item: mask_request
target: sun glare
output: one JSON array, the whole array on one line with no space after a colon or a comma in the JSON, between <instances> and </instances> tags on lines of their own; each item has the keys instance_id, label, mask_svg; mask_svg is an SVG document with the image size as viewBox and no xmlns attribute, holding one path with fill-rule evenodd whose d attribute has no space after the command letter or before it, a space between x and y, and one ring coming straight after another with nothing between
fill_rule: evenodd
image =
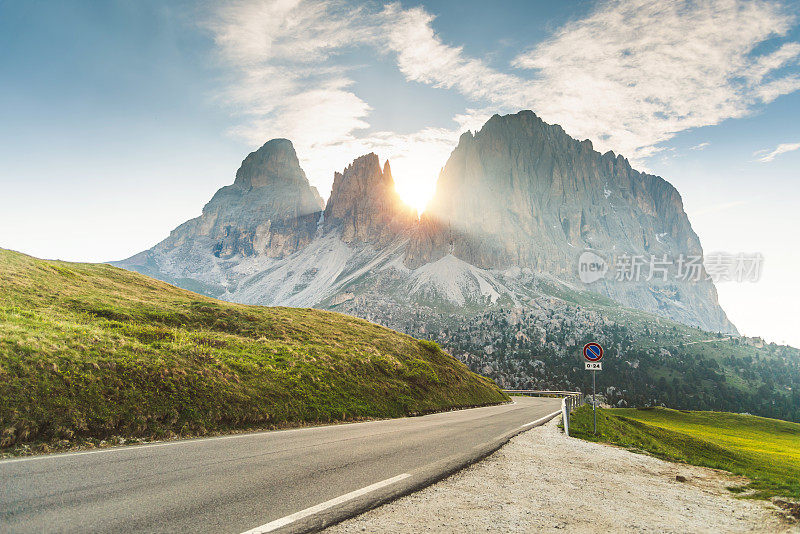
<instances>
[{"instance_id":1,"label":"sun glare","mask_svg":"<svg viewBox=\"0 0 800 534\"><path fill-rule=\"evenodd\" d=\"M437 154L424 155L416 154L412 157L398 157L390 160L396 190L403 201L417 210L420 215L435 193L436 183L440 169L444 165L447 155Z\"/></svg>"},{"instance_id":2,"label":"sun glare","mask_svg":"<svg viewBox=\"0 0 800 534\"><path fill-rule=\"evenodd\" d=\"M431 175L428 179L396 179L396 190L403 201L416 209L419 215L423 212L427 204L433 196L435 189L435 175Z\"/></svg>"}]
</instances>

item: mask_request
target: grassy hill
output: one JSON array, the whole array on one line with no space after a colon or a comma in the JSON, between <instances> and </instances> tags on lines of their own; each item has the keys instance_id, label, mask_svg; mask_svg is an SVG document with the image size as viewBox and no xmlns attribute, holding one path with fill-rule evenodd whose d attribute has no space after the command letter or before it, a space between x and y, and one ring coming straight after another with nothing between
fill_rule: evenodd
<instances>
[{"instance_id":1,"label":"grassy hill","mask_svg":"<svg viewBox=\"0 0 800 534\"><path fill-rule=\"evenodd\" d=\"M598 436L593 435L591 407L586 406L576 411L570 426L570 435L593 441L604 441L636 450L642 450L664 459L725 470L751 479L751 484L745 488L730 488L734 491L754 490L753 497L767 497L778 495L800 499L800 424L748 415L705 411L680 411L661 408L645 409L620 409L598 410Z\"/></svg>"},{"instance_id":2,"label":"grassy hill","mask_svg":"<svg viewBox=\"0 0 800 534\"><path fill-rule=\"evenodd\" d=\"M508 399L493 382L477 375L429 341L421 341L362 320L326 311L237 305L201 296L144 276L107 265L44 261L0 248L0 447L4 452L95 444L100 440L117 441L200 435L223 431L398 416L452 408L502 402Z\"/></svg>"}]
</instances>

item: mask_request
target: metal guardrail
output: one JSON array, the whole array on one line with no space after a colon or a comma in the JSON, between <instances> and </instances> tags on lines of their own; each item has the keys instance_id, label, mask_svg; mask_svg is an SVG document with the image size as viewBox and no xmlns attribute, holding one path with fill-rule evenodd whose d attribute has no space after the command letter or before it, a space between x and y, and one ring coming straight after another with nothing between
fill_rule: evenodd
<instances>
[{"instance_id":1,"label":"metal guardrail","mask_svg":"<svg viewBox=\"0 0 800 534\"><path fill-rule=\"evenodd\" d=\"M573 391L549 390L515 390L505 389L504 392L511 394L528 394L551 395L581 395L581 392Z\"/></svg>"},{"instance_id":2,"label":"metal guardrail","mask_svg":"<svg viewBox=\"0 0 800 534\"><path fill-rule=\"evenodd\" d=\"M584 396L582 392L574 391L540 390L502 390L506 393L510 394L540 396L557 397L562 397L562 417L565 435L569 436L570 415L573 410L584 404Z\"/></svg>"}]
</instances>

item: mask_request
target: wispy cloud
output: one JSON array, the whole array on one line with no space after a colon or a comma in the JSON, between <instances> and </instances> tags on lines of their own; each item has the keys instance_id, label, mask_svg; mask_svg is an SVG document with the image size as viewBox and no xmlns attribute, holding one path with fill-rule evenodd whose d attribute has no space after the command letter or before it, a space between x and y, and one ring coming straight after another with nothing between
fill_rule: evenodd
<instances>
[{"instance_id":1,"label":"wispy cloud","mask_svg":"<svg viewBox=\"0 0 800 534\"><path fill-rule=\"evenodd\" d=\"M712 143L708 142L703 142L691 147L690 146L690 150L701 151L708 147Z\"/></svg>"},{"instance_id":2,"label":"wispy cloud","mask_svg":"<svg viewBox=\"0 0 800 534\"><path fill-rule=\"evenodd\" d=\"M762 155L756 160L764 163L773 161L778 155L800 149L800 143L784 143L778 145L775 149L771 150L767 149L758 151L753 154L755 156Z\"/></svg>"},{"instance_id":3,"label":"wispy cloud","mask_svg":"<svg viewBox=\"0 0 800 534\"><path fill-rule=\"evenodd\" d=\"M386 9L397 16L389 44L397 53L398 66L408 79L458 91L474 101L490 103L503 110L533 109L547 121L559 123L573 136L592 139L599 148L616 150L638 160L659 151L658 144L670 139L678 132L749 114L757 104L767 103L784 94L800 89L800 78L793 75L775 76L776 71L800 59L800 43L786 42L770 53L753 54L756 47L771 38L785 35L795 21L779 4L756 1L715 0L661 2L649 0L619 0L600 3L590 17L565 25L550 39L516 56L511 66L532 72L529 79L516 72L497 72L478 59L467 57L461 48L444 44L431 27L433 17L420 8L403 11L396 5Z\"/></svg>"},{"instance_id":4,"label":"wispy cloud","mask_svg":"<svg viewBox=\"0 0 800 534\"><path fill-rule=\"evenodd\" d=\"M603 2L589 18L566 25L549 40L518 56L514 61L515 66L532 70L539 76L537 102L543 114L557 120L569 131L600 141L604 145L633 157L645 157L657 151L658 145L683 130L717 124L725 119L741 117L751 112L754 106L797 88L785 78L769 79L770 74L800 56L800 44L787 43L774 53L753 56L755 47L769 38L785 34L794 21L778 4L724 0L662 2L645 0Z\"/></svg>"},{"instance_id":5,"label":"wispy cloud","mask_svg":"<svg viewBox=\"0 0 800 534\"><path fill-rule=\"evenodd\" d=\"M225 4L217 10L210 25L224 63L231 67L231 80L223 99L243 114L244 122L235 132L258 144L277 135L293 139L311 180L326 194L333 170L345 166L355 155L374 150L391 159L398 182L411 179L413 187L433 189L433 180L463 129L476 127L492 113L532 109L549 122L561 124L572 136L591 139L599 150L613 149L639 163L679 132L743 116L777 97L800 89L800 76L788 70L800 60L800 43L778 42L796 22L782 5L758 0L619 0L601 1L587 18L569 23L554 32L551 38L519 53L508 68L500 70L446 42L434 31L434 16L420 6L408 9L397 3L348 2L343 0L252 0ZM414 133L376 132L369 129L371 105L357 95L352 69L360 67L343 59L345 53L365 49L393 59L406 80L460 93L472 104L453 120L452 128L426 128Z\"/></svg>"},{"instance_id":6,"label":"wispy cloud","mask_svg":"<svg viewBox=\"0 0 800 534\"><path fill-rule=\"evenodd\" d=\"M455 89L474 100L502 104L513 102L523 103L527 98L526 94L530 87L520 83L520 79L516 76L499 72L489 67L481 60L468 57L463 52L462 48L446 45L437 35L431 25L435 18L420 7L403 11L399 4L389 4L382 14L390 22L388 34L388 47L396 53L398 67L408 80L424 83L440 88Z\"/></svg>"},{"instance_id":7,"label":"wispy cloud","mask_svg":"<svg viewBox=\"0 0 800 534\"><path fill-rule=\"evenodd\" d=\"M317 2L299 0L261 0L228 3L216 10L208 25L213 32L222 62L230 69L231 77L226 90L220 97L246 119L234 132L258 145L273 137L289 137L300 149L310 175L319 172L313 163L322 164L314 149L357 142L354 132L367 127L365 119L372 108L351 91L353 83L344 67L332 68L326 64L346 47L356 46L375 37L375 28L361 20L363 9L333 0ZM334 162L326 162L326 175L332 172Z\"/></svg>"},{"instance_id":8,"label":"wispy cloud","mask_svg":"<svg viewBox=\"0 0 800 534\"><path fill-rule=\"evenodd\" d=\"M231 78L220 98L243 116L243 123L231 131L256 146L275 136L292 139L307 175L324 196L328 194L334 170L342 169L356 156L372 151L392 160L394 174L401 177L397 189L407 197L432 195L439 166L443 165L464 127L476 127L469 119L485 115L469 110L455 117L452 129L425 128L417 132L402 134L384 131L366 133L371 106L354 93L352 70L359 67L339 60L340 55L361 46L386 51L396 35L391 28L411 22L422 10L405 11L394 5L360 4L338 0L257 0L227 3L216 9L207 25L213 33L222 63L229 67Z\"/></svg>"}]
</instances>

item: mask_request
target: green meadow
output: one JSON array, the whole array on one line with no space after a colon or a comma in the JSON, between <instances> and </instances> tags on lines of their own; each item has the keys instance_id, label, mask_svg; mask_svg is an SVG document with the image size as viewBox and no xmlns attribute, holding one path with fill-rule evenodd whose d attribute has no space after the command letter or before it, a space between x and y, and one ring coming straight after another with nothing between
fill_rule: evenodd
<instances>
[{"instance_id":1,"label":"green meadow","mask_svg":"<svg viewBox=\"0 0 800 534\"><path fill-rule=\"evenodd\" d=\"M575 412L570 427L571 435L587 440L612 443L633 450L646 452L663 459L724 470L750 478L751 483L744 487L729 488L735 492L748 491L749 497L766 498L779 495L800 500L800 424L749 415L704 411L681 411L662 408L640 409L598 409L598 435L593 435L591 407L585 406Z\"/></svg>"}]
</instances>

